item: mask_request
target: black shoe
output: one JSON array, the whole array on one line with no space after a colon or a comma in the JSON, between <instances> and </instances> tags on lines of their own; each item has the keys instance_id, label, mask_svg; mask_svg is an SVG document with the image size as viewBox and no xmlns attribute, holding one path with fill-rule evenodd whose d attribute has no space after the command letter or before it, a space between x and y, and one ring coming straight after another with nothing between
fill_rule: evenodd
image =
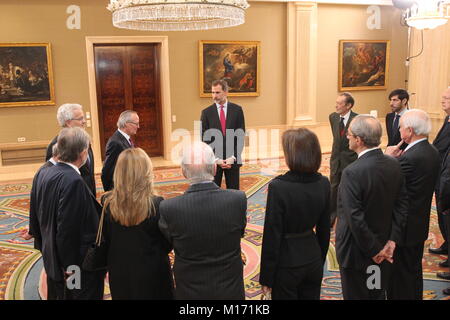
<instances>
[{"instance_id":1,"label":"black shoe","mask_svg":"<svg viewBox=\"0 0 450 320\"><path fill-rule=\"evenodd\" d=\"M429 252L433 254L441 254L448 255L448 248L442 247L442 246L438 248L429 248Z\"/></svg>"},{"instance_id":2,"label":"black shoe","mask_svg":"<svg viewBox=\"0 0 450 320\"><path fill-rule=\"evenodd\" d=\"M437 272L436 276L439 278L447 280L450 280L450 272Z\"/></svg>"},{"instance_id":3,"label":"black shoe","mask_svg":"<svg viewBox=\"0 0 450 320\"><path fill-rule=\"evenodd\" d=\"M445 288L447 289L443 289L443 294L448 295L450 295L450 288Z\"/></svg>"},{"instance_id":4,"label":"black shoe","mask_svg":"<svg viewBox=\"0 0 450 320\"><path fill-rule=\"evenodd\" d=\"M441 267L444 267L445 268L449 267L448 262L448 260L445 260L439 263L440 268Z\"/></svg>"}]
</instances>

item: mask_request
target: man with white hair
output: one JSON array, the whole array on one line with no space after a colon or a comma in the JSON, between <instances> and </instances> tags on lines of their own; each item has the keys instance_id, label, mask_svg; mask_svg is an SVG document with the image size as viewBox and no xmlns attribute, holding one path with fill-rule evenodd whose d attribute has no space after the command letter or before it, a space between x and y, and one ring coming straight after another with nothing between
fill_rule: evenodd
<instances>
[{"instance_id":1,"label":"man with white hair","mask_svg":"<svg viewBox=\"0 0 450 320\"><path fill-rule=\"evenodd\" d=\"M114 172L117 160L122 151L129 148L135 147L132 136L136 135L139 125L139 116L135 111L127 110L120 114L117 124L118 129L109 139L106 146L105 159L101 174L101 178L104 190L107 191L112 190L114 186L113 179Z\"/></svg>"},{"instance_id":2,"label":"man with white hair","mask_svg":"<svg viewBox=\"0 0 450 320\"><path fill-rule=\"evenodd\" d=\"M247 203L245 193L238 190L220 189L213 181L216 170L215 157L211 147L201 142L197 142L183 150L182 167L183 174L189 181L190 187L183 195L170 199L161 201L159 226L162 232L174 247L175 254L174 273L176 284L175 299L224 300L241 300L245 298L243 278L243 263L241 257L240 241L244 234L246 223L246 213Z\"/></svg>"},{"instance_id":3,"label":"man with white hair","mask_svg":"<svg viewBox=\"0 0 450 320\"><path fill-rule=\"evenodd\" d=\"M395 146L388 147L385 153L398 158L405 179L409 201L407 219L405 231L397 245L393 259L394 260L391 280L388 290L388 298L398 300L422 300L423 292L423 284L422 261L424 244L428 237L430 217L430 210L434 189L438 176L440 165L439 153L435 147L428 142L428 136L431 130L431 122L426 112L418 109L413 109L405 112L399 122L399 126L401 141ZM405 150L400 150L403 143L409 144Z\"/></svg>"},{"instance_id":4,"label":"man with white hair","mask_svg":"<svg viewBox=\"0 0 450 320\"><path fill-rule=\"evenodd\" d=\"M57 121L61 128L66 128L79 127L84 129L86 123L83 110L81 104L67 103L62 105L58 108L57 115ZM80 168L80 172L83 179L95 197L96 195L96 187L94 173L94 158L92 150L89 144L88 153L88 157L86 163ZM49 161L52 157L52 148L56 143L58 136L56 136L50 143L47 148L45 161Z\"/></svg>"}]
</instances>

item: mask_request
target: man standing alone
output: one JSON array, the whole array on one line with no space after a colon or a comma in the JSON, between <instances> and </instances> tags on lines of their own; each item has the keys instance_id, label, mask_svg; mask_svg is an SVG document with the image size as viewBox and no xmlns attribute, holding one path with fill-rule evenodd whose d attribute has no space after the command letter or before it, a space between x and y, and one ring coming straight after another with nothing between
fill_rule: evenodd
<instances>
[{"instance_id":1,"label":"man standing alone","mask_svg":"<svg viewBox=\"0 0 450 320\"><path fill-rule=\"evenodd\" d=\"M242 162L241 154L244 148L245 126L244 114L241 106L232 103L227 100L228 88L227 82L223 80L217 80L212 83L212 96L215 103L202 111L201 116L202 127L201 138L203 142L210 144L214 151L216 159L217 171L214 177L214 181L220 188L223 175L225 175L226 185L227 189L235 189L239 190L239 173Z\"/></svg>"}]
</instances>

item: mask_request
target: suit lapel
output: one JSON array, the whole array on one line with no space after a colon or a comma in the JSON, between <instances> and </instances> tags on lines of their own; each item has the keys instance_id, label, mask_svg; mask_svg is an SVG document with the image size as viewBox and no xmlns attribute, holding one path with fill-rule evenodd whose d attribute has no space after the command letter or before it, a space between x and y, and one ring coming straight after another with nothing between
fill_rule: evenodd
<instances>
[{"instance_id":1,"label":"suit lapel","mask_svg":"<svg viewBox=\"0 0 450 320\"><path fill-rule=\"evenodd\" d=\"M231 125L235 116L235 112L234 108L232 104L228 102L227 110L226 121L226 129L234 129Z\"/></svg>"}]
</instances>

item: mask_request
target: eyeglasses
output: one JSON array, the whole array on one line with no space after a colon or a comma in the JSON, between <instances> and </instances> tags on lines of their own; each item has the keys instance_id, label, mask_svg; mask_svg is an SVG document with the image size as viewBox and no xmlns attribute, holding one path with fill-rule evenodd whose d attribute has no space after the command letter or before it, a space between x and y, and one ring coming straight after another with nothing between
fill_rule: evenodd
<instances>
[{"instance_id":1,"label":"eyeglasses","mask_svg":"<svg viewBox=\"0 0 450 320\"><path fill-rule=\"evenodd\" d=\"M84 121L85 120L84 115L83 117L71 119L70 120Z\"/></svg>"},{"instance_id":2,"label":"eyeglasses","mask_svg":"<svg viewBox=\"0 0 450 320\"><path fill-rule=\"evenodd\" d=\"M139 126L139 122L135 123L137 122L129 121L127 121L127 123L130 123L136 125L138 128Z\"/></svg>"}]
</instances>

